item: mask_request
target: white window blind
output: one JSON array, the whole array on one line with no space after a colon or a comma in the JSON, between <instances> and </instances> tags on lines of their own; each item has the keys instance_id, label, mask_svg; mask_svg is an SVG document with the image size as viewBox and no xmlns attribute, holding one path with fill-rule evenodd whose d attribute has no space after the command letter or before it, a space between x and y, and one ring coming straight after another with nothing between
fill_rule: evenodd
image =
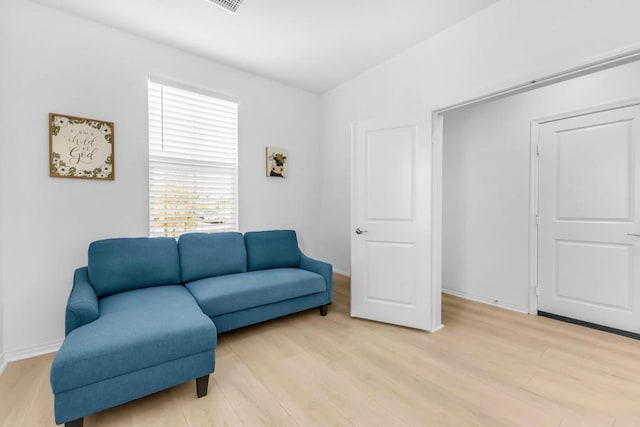
<instances>
[{"instance_id":1,"label":"white window blind","mask_svg":"<svg viewBox=\"0 0 640 427\"><path fill-rule=\"evenodd\" d=\"M237 103L149 81L148 89L149 101L149 193L150 233L152 237L176 237L186 232L203 232L237 230Z\"/></svg>"}]
</instances>

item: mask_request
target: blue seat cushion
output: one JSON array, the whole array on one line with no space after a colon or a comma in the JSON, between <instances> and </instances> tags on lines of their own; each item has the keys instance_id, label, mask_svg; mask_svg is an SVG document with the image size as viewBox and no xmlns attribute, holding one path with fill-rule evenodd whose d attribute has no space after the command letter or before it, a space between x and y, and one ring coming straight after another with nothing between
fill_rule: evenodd
<instances>
[{"instance_id":1,"label":"blue seat cushion","mask_svg":"<svg viewBox=\"0 0 640 427\"><path fill-rule=\"evenodd\" d=\"M51 382L54 393L62 392L202 352L215 349L217 342L217 331L212 321L202 313L192 295L181 285L139 289L109 296L99 300L100 316L96 320L71 331L63 343L53 362L51 372Z\"/></svg>"},{"instance_id":2,"label":"blue seat cushion","mask_svg":"<svg viewBox=\"0 0 640 427\"><path fill-rule=\"evenodd\" d=\"M187 283L186 286L195 298L205 314L212 317L307 295L326 291L325 280L319 274L295 268L284 268L265 270L209 278Z\"/></svg>"},{"instance_id":3,"label":"blue seat cushion","mask_svg":"<svg viewBox=\"0 0 640 427\"><path fill-rule=\"evenodd\" d=\"M248 264L248 271L252 271L277 268L297 268L300 264L300 252L297 240L296 232L292 230L274 230L272 231L248 232L244 235L247 252Z\"/></svg>"},{"instance_id":4,"label":"blue seat cushion","mask_svg":"<svg viewBox=\"0 0 640 427\"><path fill-rule=\"evenodd\" d=\"M180 269L177 242L172 238L116 238L92 242L89 247L88 256L88 273L90 282L99 297L121 292L145 287L178 284L180 283Z\"/></svg>"},{"instance_id":5,"label":"blue seat cushion","mask_svg":"<svg viewBox=\"0 0 640 427\"><path fill-rule=\"evenodd\" d=\"M247 258L244 239L242 234L237 232L222 232L220 233L189 233L181 235L178 242L182 281L187 282L204 278L243 272L247 272Z\"/></svg>"}]
</instances>

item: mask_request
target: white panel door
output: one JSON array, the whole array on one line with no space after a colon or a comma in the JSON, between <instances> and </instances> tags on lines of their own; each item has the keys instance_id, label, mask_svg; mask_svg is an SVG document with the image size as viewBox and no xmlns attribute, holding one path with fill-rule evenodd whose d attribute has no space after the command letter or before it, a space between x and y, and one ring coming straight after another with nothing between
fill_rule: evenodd
<instances>
[{"instance_id":1,"label":"white panel door","mask_svg":"<svg viewBox=\"0 0 640 427\"><path fill-rule=\"evenodd\" d=\"M538 266L539 288L538 310L640 334L640 176L638 170L640 106L632 106L573 117L543 124L540 128L539 193Z\"/></svg>"},{"instance_id":2,"label":"white panel door","mask_svg":"<svg viewBox=\"0 0 640 427\"><path fill-rule=\"evenodd\" d=\"M430 214L427 208L430 197L430 152L428 145L426 118L421 121L401 120L372 120L355 123L353 129L352 168L351 315L357 317L428 330L431 326L429 313L430 269L430 239L429 234Z\"/></svg>"}]
</instances>

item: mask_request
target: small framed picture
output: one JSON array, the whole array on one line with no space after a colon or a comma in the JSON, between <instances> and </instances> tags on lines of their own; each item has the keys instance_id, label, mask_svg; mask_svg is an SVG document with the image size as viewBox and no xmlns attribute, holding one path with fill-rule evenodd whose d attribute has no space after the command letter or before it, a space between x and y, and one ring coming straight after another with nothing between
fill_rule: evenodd
<instances>
[{"instance_id":1,"label":"small framed picture","mask_svg":"<svg viewBox=\"0 0 640 427\"><path fill-rule=\"evenodd\" d=\"M114 180L114 124L110 122L60 114L49 113L49 135L50 177L108 180Z\"/></svg>"},{"instance_id":2,"label":"small framed picture","mask_svg":"<svg viewBox=\"0 0 640 427\"><path fill-rule=\"evenodd\" d=\"M282 148L274 147L266 147L266 175L269 177L278 177L283 178L287 177L288 173L288 150Z\"/></svg>"}]
</instances>

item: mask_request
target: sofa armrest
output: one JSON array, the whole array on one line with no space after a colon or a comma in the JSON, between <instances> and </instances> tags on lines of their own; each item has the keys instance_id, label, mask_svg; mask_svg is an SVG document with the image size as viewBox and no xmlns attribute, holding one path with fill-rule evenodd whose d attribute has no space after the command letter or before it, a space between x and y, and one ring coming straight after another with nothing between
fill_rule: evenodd
<instances>
[{"instance_id":1,"label":"sofa armrest","mask_svg":"<svg viewBox=\"0 0 640 427\"><path fill-rule=\"evenodd\" d=\"M324 278L327 286L327 291L329 298L329 303L333 302L332 301L333 295L333 282L332 265L324 262L313 259L301 253L301 260L299 268L319 274Z\"/></svg>"},{"instance_id":2,"label":"sofa armrest","mask_svg":"<svg viewBox=\"0 0 640 427\"><path fill-rule=\"evenodd\" d=\"M67 302L65 317L65 335L68 335L70 332L78 327L96 320L99 316L98 300L95 291L89 282L88 275L88 267L83 267L76 270L74 274L73 286Z\"/></svg>"}]
</instances>

